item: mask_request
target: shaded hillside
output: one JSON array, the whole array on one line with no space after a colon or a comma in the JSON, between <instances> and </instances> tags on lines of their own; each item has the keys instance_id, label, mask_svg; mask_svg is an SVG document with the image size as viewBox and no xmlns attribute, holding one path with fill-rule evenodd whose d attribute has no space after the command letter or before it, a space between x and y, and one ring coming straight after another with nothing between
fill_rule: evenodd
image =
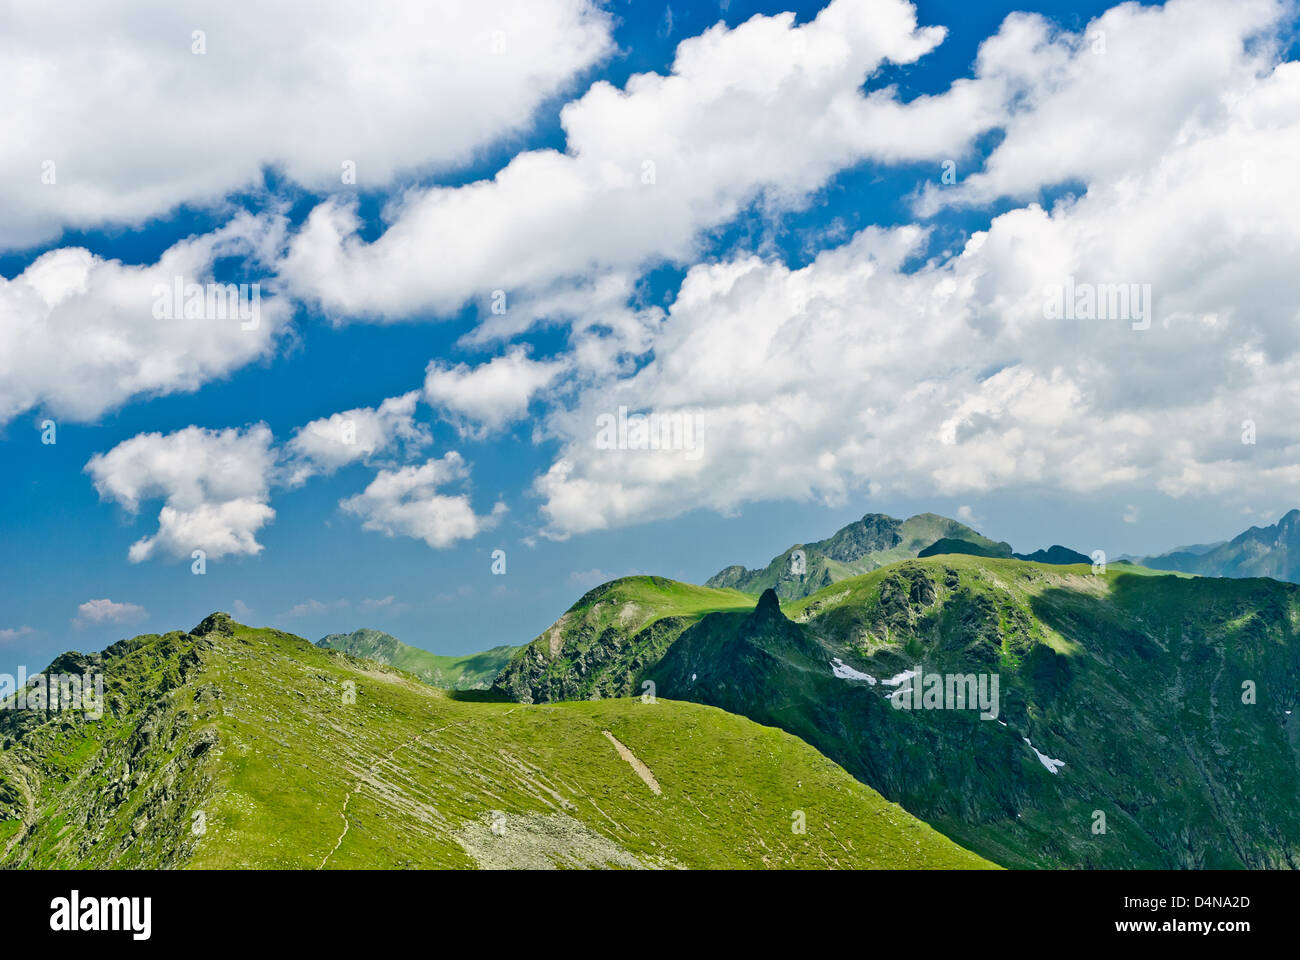
<instances>
[{"instance_id":1,"label":"shaded hillside","mask_svg":"<svg viewBox=\"0 0 1300 960\"><path fill-rule=\"evenodd\" d=\"M769 593L754 611L711 615L684 632L650 675L663 695L709 703L794 732L879 791L972 849L1008 866L1145 867L1294 867L1300 860L1300 725L1291 714L1300 698L1300 589L1273 581L1185 579L1125 566L1095 577L1087 566L1050 567L1011 560L947 556L903 563L834 585L781 611ZM909 689L917 665L928 674L998 676L1000 687L996 720L969 709L895 709L889 695ZM1256 702L1242 703L1245 689L1253 689ZM1103 814L1106 831L1093 832Z\"/></svg>"},{"instance_id":2,"label":"shaded hillside","mask_svg":"<svg viewBox=\"0 0 1300 960\"><path fill-rule=\"evenodd\" d=\"M710 589L658 577L637 576L612 581L590 590L537 639L517 651L494 685L513 700L526 703L607 698L640 694L642 677L647 667L654 665L681 632L709 612L753 607L754 599L732 590Z\"/></svg>"}]
</instances>

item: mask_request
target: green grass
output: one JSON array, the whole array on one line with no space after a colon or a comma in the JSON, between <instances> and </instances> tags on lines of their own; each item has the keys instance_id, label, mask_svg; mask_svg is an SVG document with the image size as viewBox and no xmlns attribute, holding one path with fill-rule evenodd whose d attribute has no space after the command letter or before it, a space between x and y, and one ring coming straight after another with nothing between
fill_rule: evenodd
<instances>
[{"instance_id":1,"label":"green grass","mask_svg":"<svg viewBox=\"0 0 1300 960\"><path fill-rule=\"evenodd\" d=\"M662 694L705 702L787 729L961 844L1009 867L1274 868L1300 864L1300 721L1300 587L1272 580L1188 577L1114 563L1095 576L1089 564L1057 566L1017 560L945 555L903 562L834 584L782 606L789 621L756 626L740 615L707 619L681 636L651 675ZM893 711L881 682L921 663L927 673L996 675L1000 682L1000 724L981 720L966 710ZM875 686L834 676L829 664L835 659L878 680ZM1023 742L1024 737L1066 767L1051 774ZM1108 833L1092 834L1092 814L1100 809L1108 817Z\"/></svg>"},{"instance_id":2,"label":"green grass","mask_svg":"<svg viewBox=\"0 0 1300 960\"><path fill-rule=\"evenodd\" d=\"M793 736L717 709L692 703L630 699L534 706L500 702L480 693L450 694L393 668L318 647L284 633L233 626L230 636L169 634L105 662L120 709L100 721L76 720L64 734L59 717L28 731L0 759L0 770L32 787L39 811L0 865L26 867L169 866L212 868L415 868L491 866L807 867L990 867L882 797ZM608 731L648 767L662 792L656 796L604 733ZM797 810L802 812L807 832L791 831ZM16 827L5 826L0 841L19 837ZM691 592L670 590L688 604ZM123 784L120 798L105 782Z\"/></svg>"},{"instance_id":3,"label":"green grass","mask_svg":"<svg viewBox=\"0 0 1300 960\"><path fill-rule=\"evenodd\" d=\"M502 669L519 648L514 646L499 646L485 651L459 656L440 655L404 643L384 632L368 629L361 629L349 634L334 634L321 639L316 646L338 650L393 666L410 673L433 686L449 689L488 689Z\"/></svg>"}]
</instances>

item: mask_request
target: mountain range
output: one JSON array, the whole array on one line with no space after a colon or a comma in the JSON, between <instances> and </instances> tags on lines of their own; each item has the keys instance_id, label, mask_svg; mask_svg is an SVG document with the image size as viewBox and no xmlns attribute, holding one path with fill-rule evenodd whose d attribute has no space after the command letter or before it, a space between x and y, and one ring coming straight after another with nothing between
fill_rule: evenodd
<instances>
[{"instance_id":1,"label":"mountain range","mask_svg":"<svg viewBox=\"0 0 1300 960\"><path fill-rule=\"evenodd\" d=\"M794 736L702 704L632 699L525 707L475 692L442 691L392 667L320 647L280 631L249 628L215 613L190 631L137 637L88 656L65 654L50 670L100 672L107 678L102 719L75 712L0 708L0 868L528 868L837 867L972 868L992 866L888 801Z\"/></svg>"},{"instance_id":2,"label":"mountain range","mask_svg":"<svg viewBox=\"0 0 1300 960\"><path fill-rule=\"evenodd\" d=\"M348 634L331 634L316 642L319 647L343 651L357 657L392 666L412 674L432 686L457 690L487 689L519 647L503 645L478 653L455 657L435 654L418 647L411 646L384 632L363 628Z\"/></svg>"},{"instance_id":3,"label":"mountain range","mask_svg":"<svg viewBox=\"0 0 1300 960\"><path fill-rule=\"evenodd\" d=\"M1167 553L1142 559L1138 562L1153 569L1176 571L1214 577L1264 577L1300 583L1300 510L1291 510L1271 526L1252 527L1227 542L1181 547Z\"/></svg>"},{"instance_id":4,"label":"mountain range","mask_svg":"<svg viewBox=\"0 0 1300 960\"><path fill-rule=\"evenodd\" d=\"M371 629L309 641L214 614L191 630L125 640L97 654L64 653L47 672L104 675L103 718L0 702L0 866L35 867L768 867L772 866L1273 868L1300 864L1300 726L1292 718L1300 693L1300 586L1250 574L1265 568L1287 575L1300 510L1271 527L1253 529L1225 544L1177 550L1151 562L1101 565L1062 545L1025 555L933 513L900 520L872 513L823 540L792 546L761 569L729 566L701 586L650 576L627 577L593 588L529 644L443 658ZM1192 564L1197 570L1151 570L1157 561Z\"/></svg>"}]
</instances>

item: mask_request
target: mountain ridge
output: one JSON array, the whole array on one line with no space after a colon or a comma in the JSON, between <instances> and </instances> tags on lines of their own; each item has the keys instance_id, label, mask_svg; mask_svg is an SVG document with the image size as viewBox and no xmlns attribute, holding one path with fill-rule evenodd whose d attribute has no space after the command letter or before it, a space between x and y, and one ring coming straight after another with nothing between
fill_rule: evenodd
<instances>
[{"instance_id":1,"label":"mountain ridge","mask_svg":"<svg viewBox=\"0 0 1300 960\"><path fill-rule=\"evenodd\" d=\"M461 690L487 690L519 646L502 645L472 654L457 656L440 655L404 643L388 633L368 628L361 628L348 634L330 634L317 641L315 646L337 650L396 667L413 674L432 686Z\"/></svg>"},{"instance_id":2,"label":"mountain ridge","mask_svg":"<svg viewBox=\"0 0 1300 960\"><path fill-rule=\"evenodd\" d=\"M1215 577L1247 577L1262 576L1294 583L1300 582L1300 509L1291 509L1272 525L1251 527L1225 543L1192 545L1138 561L1151 568Z\"/></svg>"},{"instance_id":3,"label":"mountain ridge","mask_svg":"<svg viewBox=\"0 0 1300 960\"><path fill-rule=\"evenodd\" d=\"M398 669L325 648L278 630L247 627L216 613L189 632L142 635L93 655L63 654L56 662L104 672L104 714L24 709L0 711L0 868L369 868L992 867L858 782L806 744L788 734L701 704L632 699L532 707L496 700L482 693L441 691Z\"/></svg>"}]
</instances>

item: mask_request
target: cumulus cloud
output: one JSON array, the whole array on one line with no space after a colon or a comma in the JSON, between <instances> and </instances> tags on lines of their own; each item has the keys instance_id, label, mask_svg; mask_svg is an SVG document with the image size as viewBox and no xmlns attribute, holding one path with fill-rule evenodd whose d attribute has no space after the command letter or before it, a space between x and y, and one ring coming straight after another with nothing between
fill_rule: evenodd
<instances>
[{"instance_id":1,"label":"cumulus cloud","mask_svg":"<svg viewBox=\"0 0 1300 960\"><path fill-rule=\"evenodd\" d=\"M463 362L454 366L438 360L432 361L427 368L424 389L424 397L430 405L441 410L462 435L479 438L525 416L534 397L553 383L567 367L563 361L533 361L522 347L515 347L488 362L472 368Z\"/></svg>"},{"instance_id":2,"label":"cumulus cloud","mask_svg":"<svg viewBox=\"0 0 1300 960\"><path fill-rule=\"evenodd\" d=\"M991 87L962 80L942 95L900 102L892 87L862 94L863 82L884 63L910 64L942 42L943 28L918 28L914 8L901 0L835 0L811 22L795 26L793 13L755 17L733 29L720 24L679 44L669 75L637 74L621 89L600 81L561 111L567 149L521 152L493 178L464 186L410 190L387 211L388 229L371 243L362 239L355 206L338 198L317 206L291 244L280 271L292 289L336 318L364 316L386 320L428 310L451 312L476 296L486 301L498 290L546 300L572 282L632 270L663 259L686 261L697 253L700 232L725 223L755 202L776 210L800 205L838 171L866 159L891 162L958 155L1002 110Z\"/></svg>"},{"instance_id":3,"label":"cumulus cloud","mask_svg":"<svg viewBox=\"0 0 1300 960\"><path fill-rule=\"evenodd\" d=\"M526 125L538 106L611 51L610 18L587 0L480 0L472 4L435 4L414 0L384 4L383 13L349 0L317 0L307 14L291 0L267 0L254 7L208 1L179 5L161 0L122 0L111 7L91 5L71 17L52 16L37 5L19 5L7 11L0 47L0 75L33 96L7 97L0 107L0 128L22 134L0 139L0 247L23 247L50 239L65 227L83 228L113 222L138 223L186 203L216 202L236 190L260 184L267 166L312 189L344 189L343 164L354 163L357 186L376 190L411 172L462 164L477 150Z\"/></svg>"},{"instance_id":4,"label":"cumulus cloud","mask_svg":"<svg viewBox=\"0 0 1300 960\"><path fill-rule=\"evenodd\" d=\"M133 543L127 555L135 563L160 555L188 559L194 550L203 550L209 560L262 552L257 533L276 516L269 503L273 488L299 486L313 476L331 473L350 462L371 462L382 454L408 454L432 442L427 426L415 420L419 391L390 398L374 408L358 408L315 420L298 429L288 442L278 445L266 424L214 430L193 426L168 434L141 433L92 458L85 467L102 499L116 502L134 515L145 501L162 500L157 533ZM488 516L475 515L467 494L447 495L436 492L440 486L468 481L471 468L454 450L444 457L397 469L381 469L363 492L340 502L341 509L363 518L365 529L415 537L438 549L493 527L506 508L498 502Z\"/></svg>"},{"instance_id":5,"label":"cumulus cloud","mask_svg":"<svg viewBox=\"0 0 1300 960\"><path fill-rule=\"evenodd\" d=\"M1228 5L1212 0L1174 0L1158 7L1124 3L1107 11L1076 33L1062 31L1039 14L1012 14L978 52L974 82L1006 103L1006 116L998 124L1004 136L979 168L953 186L929 186L920 207L931 214L942 204L982 205L1000 197L1032 199L1041 187L1073 182L1114 182L1128 172L1146 172L1184 137L1197 135L1202 127L1221 125L1234 109L1233 99L1269 71L1276 55L1275 30L1289 6L1279 0L1242 0ZM1107 108L1122 102L1123 109Z\"/></svg>"},{"instance_id":6,"label":"cumulus cloud","mask_svg":"<svg viewBox=\"0 0 1300 960\"><path fill-rule=\"evenodd\" d=\"M1300 496L1300 428L1292 413L1300 399L1300 274L1293 268L1300 254L1300 187L1291 171L1300 149L1300 64L1284 63L1221 94L1226 109L1189 127L1146 170L1095 176L1083 195L1064 198L1049 210L1035 204L997 216L954 256L938 256L914 270L903 265L925 248L928 233L919 227L869 228L799 271L755 256L692 268L655 339L651 360L634 373L592 384L547 421L563 450L534 486L553 536L671 516L701 506L727 513L750 501L787 498L838 503L857 491L941 495L1032 487L1078 492L1157 490L1169 495ZM703 426L701 453L610 448L597 443L597 418L625 405L631 410L697 413ZM1049 303L1067 284L1079 290L1114 285L1151 288L1148 314L1048 319Z\"/></svg>"},{"instance_id":7,"label":"cumulus cloud","mask_svg":"<svg viewBox=\"0 0 1300 960\"><path fill-rule=\"evenodd\" d=\"M363 492L341 502L340 507L346 512L361 518L363 529L382 533L388 537L405 536L424 540L431 548L440 549L494 527L506 510L505 505L499 501L488 515L478 515L474 511L468 494L449 495L438 492L443 486L468 479L468 467L458 452L450 451L442 459L429 459L422 465L381 471Z\"/></svg>"},{"instance_id":8,"label":"cumulus cloud","mask_svg":"<svg viewBox=\"0 0 1300 960\"><path fill-rule=\"evenodd\" d=\"M268 355L292 313L283 300L246 291L245 317L214 297L211 314L206 305L216 259L239 256L267 262L283 236L284 224L278 217L241 214L220 230L176 243L153 265L130 265L103 259L82 248L60 248L41 255L11 281L0 277L0 424L37 405L57 417L87 422L132 399L195 390L203 384ZM184 315L187 285L201 284L204 316ZM179 282L183 296L174 296Z\"/></svg>"},{"instance_id":9,"label":"cumulus cloud","mask_svg":"<svg viewBox=\"0 0 1300 960\"><path fill-rule=\"evenodd\" d=\"M313 421L300 428L286 445L288 484L297 486L312 475L332 472L350 463L367 460L375 455L400 447L420 448L432 441L427 427L415 421L414 416L419 395L416 390L384 401L376 408L356 408Z\"/></svg>"},{"instance_id":10,"label":"cumulus cloud","mask_svg":"<svg viewBox=\"0 0 1300 960\"><path fill-rule=\"evenodd\" d=\"M15 628L6 628L0 629L0 645L4 645L12 642L32 635L36 633L35 629L30 626L25 625Z\"/></svg>"},{"instance_id":11,"label":"cumulus cloud","mask_svg":"<svg viewBox=\"0 0 1300 960\"><path fill-rule=\"evenodd\" d=\"M263 549L255 535L276 516L268 501L276 458L270 429L263 423L243 429L210 430L192 426L170 434L148 433L129 438L106 453L94 455L85 467L102 499L113 500L134 514L143 500L163 499L157 533L133 543L127 555L132 562L141 562L159 553L188 558L194 550L203 550L210 560L232 555L256 555Z\"/></svg>"},{"instance_id":12,"label":"cumulus cloud","mask_svg":"<svg viewBox=\"0 0 1300 960\"><path fill-rule=\"evenodd\" d=\"M71 622L79 628L90 625L107 623L124 624L139 622L148 616L148 612L142 607L131 603L116 602L106 598L93 599L79 605L78 614Z\"/></svg>"}]
</instances>

